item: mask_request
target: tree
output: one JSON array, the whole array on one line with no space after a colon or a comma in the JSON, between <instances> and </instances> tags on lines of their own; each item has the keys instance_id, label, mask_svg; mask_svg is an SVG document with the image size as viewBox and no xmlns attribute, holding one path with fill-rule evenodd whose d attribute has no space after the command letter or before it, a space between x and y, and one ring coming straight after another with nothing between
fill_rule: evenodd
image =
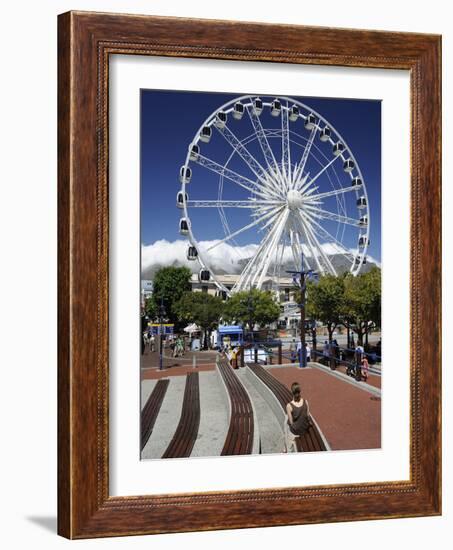
<instances>
[{"instance_id":1,"label":"tree","mask_svg":"<svg viewBox=\"0 0 453 550\"><path fill-rule=\"evenodd\" d=\"M186 323L195 323L203 330L204 336L204 347L207 348L207 343L210 332L218 326L222 313L224 302L218 297L202 292L185 292L178 301L173 304L173 309L179 320Z\"/></svg>"},{"instance_id":2,"label":"tree","mask_svg":"<svg viewBox=\"0 0 453 550\"><path fill-rule=\"evenodd\" d=\"M174 305L182 296L186 292L191 291L191 286L190 282L191 276L191 271L186 267L175 267L172 266L160 268L155 274L153 282L153 294L154 304L159 308L163 299L167 319L172 323L177 323L178 317L174 310Z\"/></svg>"},{"instance_id":3,"label":"tree","mask_svg":"<svg viewBox=\"0 0 453 550\"><path fill-rule=\"evenodd\" d=\"M345 304L344 299L345 288L344 283L344 278L328 274L320 277L318 282L308 281L306 295L306 316L317 320L321 322L326 326L329 336L329 342L332 342L333 337L333 333L338 325L342 322L342 316ZM296 295L296 299L300 301L300 290Z\"/></svg>"},{"instance_id":4,"label":"tree","mask_svg":"<svg viewBox=\"0 0 453 550\"><path fill-rule=\"evenodd\" d=\"M250 331L257 324L261 327L278 320L280 313L280 307L272 293L269 291L264 291L254 288L253 289L236 293L225 303L224 314L224 318L229 322L239 322L248 326Z\"/></svg>"},{"instance_id":5,"label":"tree","mask_svg":"<svg viewBox=\"0 0 453 550\"><path fill-rule=\"evenodd\" d=\"M343 324L356 332L358 337L358 342L362 345L364 336L367 338L370 331L381 326L381 270L374 266L369 272L361 274L355 277L348 275L345 279L345 310L343 316Z\"/></svg>"},{"instance_id":6,"label":"tree","mask_svg":"<svg viewBox=\"0 0 453 550\"><path fill-rule=\"evenodd\" d=\"M145 304L145 312L148 317L151 321L153 321L157 319L158 312L158 308L157 306L153 295L146 297Z\"/></svg>"}]
</instances>

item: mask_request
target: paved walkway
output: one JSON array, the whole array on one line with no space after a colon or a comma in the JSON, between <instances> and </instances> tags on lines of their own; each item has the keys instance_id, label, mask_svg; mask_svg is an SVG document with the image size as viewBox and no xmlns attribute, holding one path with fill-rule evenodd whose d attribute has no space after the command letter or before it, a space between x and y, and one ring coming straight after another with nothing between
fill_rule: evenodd
<instances>
[{"instance_id":1,"label":"paved walkway","mask_svg":"<svg viewBox=\"0 0 453 550\"><path fill-rule=\"evenodd\" d=\"M290 388L291 384L296 381L300 383L302 390L302 395L308 400L310 408L320 427L333 450L369 449L381 447L381 405L380 398L323 371L310 367L303 369L292 366L275 368L269 367L269 371L279 380Z\"/></svg>"},{"instance_id":2,"label":"paved walkway","mask_svg":"<svg viewBox=\"0 0 453 550\"><path fill-rule=\"evenodd\" d=\"M217 352L213 351L185 352L184 356L175 358L172 357L170 348L164 348L163 369L159 371L159 354L156 352L146 352L141 357L141 379L158 379L164 377L175 376L182 376L193 370L194 366L194 358L197 371L211 371L215 370L215 363Z\"/></svg>"},{"instance_id":3,"label":"paved walkway","mask_svg":"<svg viewBox=\"0 0 453 550\"><path fill-rule=\"evenodd\" d=\"M381 448L381 422L380 377L371 374L368 383L357 382L343 374L340 367L336 372L318 365L300 369L297 364L286 365L266 366L274 376L288 387L296 380L301 384L303 396L307 398L312 412L332 449L341 450ZM162 371L158 371L158 353L148 354L141 372L142 376L141 390L143 407L158 378L169 378L170 384L152 434L143 451L143 458L160 458L172 437L180 418L186 377L186 373L196 371L200 373L200 397L201 415L199 433L191 456L219 456L228 428L228 404L212 359L216 357L214 352L197 352L204 355L203 360L195 370L190 360L185 365L173 363ZM268 407L255 388L251 387L243 375L244 369L235 371L248 390L254 405L261 437L261 449L263 453L281 453L281 428Z\"/></svg>"}]
</instances>

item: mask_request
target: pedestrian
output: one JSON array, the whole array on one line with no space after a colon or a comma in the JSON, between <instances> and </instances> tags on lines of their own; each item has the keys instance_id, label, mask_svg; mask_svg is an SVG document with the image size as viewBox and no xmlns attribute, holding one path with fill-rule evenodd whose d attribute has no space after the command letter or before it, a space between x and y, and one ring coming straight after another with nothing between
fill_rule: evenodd
<instances>
[{"instance_id":1,"label":"pedestrian","mask_svg":"<svg viewBox=\"0 0 453 550\"><path fill-rule=\"evenodd\" d=\"M150 351L153 352L155 351L155 337L153 333L151 333L149 341L150 343Z\"/></svg>"},{"instance_id":2,"label":"pedestrian","mask_svg":"<svg viewBox=\"0 0 453 550\"><path fill-rule=\"evenodd\" d=\"M359 344L358 343L355 349L355 356L356 376L356 380L361 380L361 370L362 360L364 356L364 348Z\"/></svg>"},{"instance_id":3,"label":"pedestrian","mask_svg":"<svg viewBox=\"0 0 453 550\"><path fill-rule=\"evenodd\" d=\"M329 358L330 352L329 345L327 341L325 341L323 347L323 358L325 362L326 365L330 364L329 363Z\"/></svg>"},{"instance_id":4,"label":"pedestrian","mask_svg":"<svg viewBox=\"0 0 453 550\"><path fill-rule=\"evenodd\" d=\"M306 363L310 362L311 358L311 349L308 343L308 341L305 345L306 351Z\"/></svg>"},{"instance_id":5,"label":"pedestrian","mask_svg":"<svg viewBox=\"0 0 453 550\"><path fill-rule=\"evenodd\" d=\"M293 363L295 363L296 359L296 344L295 339L294 337L291 343L289 348L291 361Z\"/></svg>"},{"instance_id":6,"label":"pedestrian","mask_svg":"<svg viewBox=\"0 0 453 550\"><path fill-rule=\"evenodd\" d=\"M286 406L286 414L284 424L285 443L284 452L297 452L296 439L298 437L302 437L307 431L310 426L309 412L309 408L307 400L302 398L300 386L298 382L294 382L291 386L292 399Z\"/></svg>"},{"instance_id":7,"label":"pedestrian","mask_svg":"<svg viewBox=\"0 0 453 550\"><path fill-rule=\"evenodd\" d=\"M362 364L361 373L364 380L366 382L368 378L369 368L369 363L367 357L365 356L362 360Z\"/></svg>"}]
</instances>

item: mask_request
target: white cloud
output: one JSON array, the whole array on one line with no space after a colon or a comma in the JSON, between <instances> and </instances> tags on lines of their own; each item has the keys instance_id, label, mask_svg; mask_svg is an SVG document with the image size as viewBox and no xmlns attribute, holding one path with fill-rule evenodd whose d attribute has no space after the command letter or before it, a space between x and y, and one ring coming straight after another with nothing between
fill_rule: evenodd
<instances>
[{"instance_id":1,"label":"white cloud","mask_svg":"<svg viewBox=\"0 0 453 550\"><path fill-rule=\"evenodd\" d=\"M159 240L149 245L142 245L142 274L144 278L151 278L155 270L163 266L175 265L189 267L193 272L197 272L199 268L198 262L188 261L186 255L189 242L182 239L171 242L167 240ZM210 266L214 272L235 273L241 272L246 259L250 258L257 253L258 244L250 244L242 246L236 246L226 243L222 243L208 253ZM323 243L321 246L326 254L331 255L341 253L341 249L336 243ZM282 259L283 263L293 263L291 247L286 245ZM202 241L198 243L200 250L205 250L219 241ZM312 257L310 249L303 243L303 251L307 258ZM368 256L369 262L379 263Z\"/></svg>"}]
</instances>

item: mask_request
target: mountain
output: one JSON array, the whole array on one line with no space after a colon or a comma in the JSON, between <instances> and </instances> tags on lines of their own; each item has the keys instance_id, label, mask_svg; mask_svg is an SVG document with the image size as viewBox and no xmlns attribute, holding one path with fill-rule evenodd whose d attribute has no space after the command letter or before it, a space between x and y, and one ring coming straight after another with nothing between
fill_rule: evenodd
<instances>
[{"instance_id":1,"label":"mountain","mask_svg":"<svg viewBox=\"0 0 453 550\"><path fill-rule=\"evenodd\" d=\"M153 279L156 272L159 268L169 266L179 267L184 266L189 267L193 273L198 273L200 266L197 261L190 261L186 259L187 241L176 241L172 243L165 241L158 241L150 245L142 247L142 279ZM230 245L224 245L218 254L210 256L210 267L215 274L220 275L241 273L247 263L253 255L257 245L249 245L240 249L244 258L238 258L238 251L234 252L235 247ZM335 247L327 245L324 249L338 274L343 273L349 269L345 258L335 250ZM289 251L285 253L281 273L295 268L292 255ZM381 266L372 258L367 256L367 264L362 267L362 272L367 272L374 266Z\"/></svg>"}]
</instances>

